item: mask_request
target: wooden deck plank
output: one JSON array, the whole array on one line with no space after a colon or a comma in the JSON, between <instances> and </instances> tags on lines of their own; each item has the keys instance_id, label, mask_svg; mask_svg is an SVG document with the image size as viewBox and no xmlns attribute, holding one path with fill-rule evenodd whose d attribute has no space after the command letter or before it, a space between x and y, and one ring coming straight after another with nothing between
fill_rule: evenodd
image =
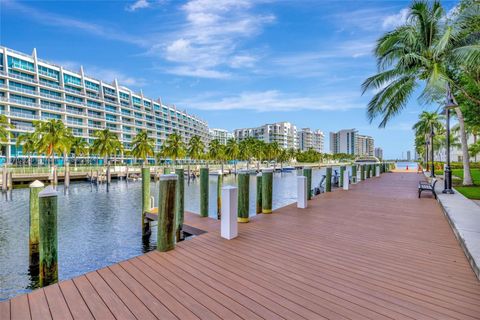
<instances>
[{"instance_id":1,"label":"wooden deck plank","mask_svg":"<svg viewBox=\"0 0 480 320\"><path fill-rule=\"evenodd\" d=\"M361 319L480 319L480 283L476 278L437 202L428 196L417 199L416 186L421 176L411 173L390 173L351 186L349 191L339 190L313 198L307 209L299 209L292 205L276 210L271 214L252 217L250 224L239 224L239 235L235 240L228 241L219 237L219 221L186 212L185 220L188 225L209 232L177 244L176 249L165 253L152 252L56 285L32 292L26 301L25 295L0 304L0 319L3 313L29 319L30 311L48 316L45 308L48 304L52 318L61 319L58 315L65 314L65 319L106 319L110 318L165 319Z\"/></svg>"},{"instance_id":2,"label":"wooden deck plank","mask_svg":"<svg viewBox=\"0 0 480 320\"><path fill-rule=\"evenodd\" d=\"M74 319L83 319L90 320L94 319L92 314L77 288L72 280L65 281L61 281L58 285L64 297L68 307Z\"/></svg>"},{"instance_id":3,"label":"wooden deck plank","mask_svg":"<svg viewBox=\"0 0 480 320\"><path fill-rule=\"evenodd\" d=\"M101 298L94 288L87 279L85 275L72 279L75 285L89 309L95 319L100 319L111 320L115 319L115 318L111 311Z\"/></svg>"},{"instance_id":4,"label":"wooden deck plank","mask_svg":"<svg viewBox=\"0 0 480 320\"><path fill-rule=\"evenodd\" d=\"M43 289L39 290L36 290L28 294L28 298L32 320L38 320L51 319L51 316L48 304Z\"/></svg>"},{"instance_id":5,"label":"wooden deck plank","mask_svg":"<svg viewBox=\"0 0 480 320\"><path fill-rule=\"evenodd\" d=\"M0 319L10 320L10 301L8 300L6 301L4 301L0 302Z\"/></svg>"},{"instance_id":6,"label":"wooden deck plank","mask_svg":"<svg viewBox=\"0 0 480 320\"><path fill-rule=\"evenodd\" d=\"M20 296L14 297L14 298L10 300L10 310L11 314L10 319L13 320L26 320L31 319L30 310L28 299L28 295L22 295Z\"/></svg>"},{"instance_id":7,"label":"wooden deck plank","mask_svg":"<svg viewBox=\"0 0 480 320\"><path fill-rule=\"evenodd\" d=\"M58 284L54 284L44 288L45 295L48 303L51 315L54 320L68 320L73 319L64 297L62 293Z\"/></svg>"}]
</instances>

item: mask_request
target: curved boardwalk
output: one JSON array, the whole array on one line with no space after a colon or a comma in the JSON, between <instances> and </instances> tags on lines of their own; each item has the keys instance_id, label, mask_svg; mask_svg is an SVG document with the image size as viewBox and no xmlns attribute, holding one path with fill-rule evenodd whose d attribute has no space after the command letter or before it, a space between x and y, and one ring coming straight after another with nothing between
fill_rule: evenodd
<instances>
[{"instance_id":1,"label":"curved boardwalk","mask_svg":"<svg viewBox=\"0 0 480 320\"><path fill-rule=\"evenodd\" d=\"M319 197L309 202L310 207L302 211L293 205L283 208L270 215L261 215L252 219L251 223L241 225L239 238L229 241L219 238L219 222L188 214L187 224L210 231L192 240L180 243L175 250L167 253L152 252L103 269L20 296L0 304L0 319L226 319L480 319L480 287L437 202L427 196L418 200L416 186L421 176L413 173L388 173L353 186L350 191L339 190Z\"/></svg>"}]
</instances>

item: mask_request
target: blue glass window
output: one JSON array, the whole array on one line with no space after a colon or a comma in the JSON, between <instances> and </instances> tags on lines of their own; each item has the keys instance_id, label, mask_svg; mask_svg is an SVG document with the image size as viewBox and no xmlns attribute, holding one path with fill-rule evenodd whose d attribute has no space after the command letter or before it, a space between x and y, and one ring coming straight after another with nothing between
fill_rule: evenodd
<instances>
[{"instance_id":1,"label":"blue glass window","mask_svg":"<svg viewBox=\"0 0 480 320\"><path fill-rule=\"evenodd\" d=\"M59 79L59 72L57 71L44 66L39 65L38 68L39 74L40 74L57 79L58 81Z\"/></svg>"},{"instance_id":2,"label":"blue glass window","mask_svg":"<svg viewBox=\"0 0 480 320\"><path fill-rule=\"evenodd\" d=\"M26 61L18 58L9 56L7 60L8 60L8 66L11 68L18 68L34 72L34 64L31 62Z\"/></svg>"},{"instance_id":3,"label":"blue glass window","mask_svg":"<svg viewBox=\"0 0 480 320\"><path fill-rule=\"evenodd\" d=\"M85 79L85 84L86 88L94 90L99 91L99 85L93 82L86 80Z\"/></svg>"},{"instance_id":4,"label":"blue glass window","mask_svg":"<svg viewBox=\"0 0 480 320\"><path fill-rule=\"evenodd\" d=\"M72 84L81 86L82 85L81 80L82 79L68 74L64 74L64 83L67 84Z\"/></svg>"},{"instance_id":5,"label":"blue glass window","mask_svg":"<svg viewBox=\"0 0 480 320\"><path fill-rule=\"evenodd\" d=\"M45 94L54 96L59 97L61 97L61 93L54 91L41 88L40 87L40 92Z\"/></svg>"}]
</instances>

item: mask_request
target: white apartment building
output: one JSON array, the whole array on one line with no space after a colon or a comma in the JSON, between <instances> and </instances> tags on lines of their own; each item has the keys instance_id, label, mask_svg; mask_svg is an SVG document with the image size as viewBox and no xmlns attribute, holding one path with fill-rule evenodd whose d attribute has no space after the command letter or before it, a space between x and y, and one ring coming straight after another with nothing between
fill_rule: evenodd
<instances>
[{"instance_id":1,"label":"white apartment building","mask_svg":"<svg viewBox=\"0 0 480 320\"><path fill-rule=\"evenodd\" d=\"M291 148L298 149L298 139L296 126L288 122L280 122L276 123L263 125L259 127L251 128L234 129L234 133L235 138L238 142L244 140L250 137L264 141L266 143L270 143L277 142L280 147L284 149L289 149Z\"/></svg>"},{"instance_id":2,"label":"white apartment building","mask_svg":"<svg viewBox=\"0 0 480 320\"><path fill-rule=\"evenodd\" d=\"M450 151L450 160L453 162L463 162L463 155L462 151L461 146L451 146ZM446 162L446 148L442 148L439 150L434 150L434 160L439 161ZM480 138L480 137L476 136L472 134L467 134L467 144L470 145L476 143ZM480 154L474 157L470 156L470 161L475 162L480 161ZM460 132L456 131L452 131L453 134L458 136ZM430 150L429 152L429 158L430 156Z\"/></svg>"},{"instance_id":3,"label":"white apartment building","mask_svg":"<svg viewBox=\"0 0 480 320\"><path fill-rule=\"evenodd\" d=\"M226 145L228 139L232 138L234 137L233 133L228 132L228 130L224 129L212 128L214 129L209 129L210 140L218 140L222 145Z\"/></svg>"},{"instance_id":4,"label":"white apartment building","mask_svg":"<svg viewBox=\"0 0 480 320\"><path fill-rule=\"evenodd\" d=\"M76 137L80 137L91 143L94 139L95 131L107 128L116 134L127 151L134 136L141 130L147 130L149 136L155 140L157 151L171 133L177 132L187 141L194 135L199 135L206 144L209 138L209 134L207 122L173 106L163 105L159 99L152 99L144 96L142 92L136 92L120 85L116 80L111 84L93 78L84 73L83 67L79 72L68 71L63 67L38 59L35 48L31 56L5 47L0 47L0 114L5 114L12 127L12 135L5 149L7 159L23 155L21 146L16 147L16 139L20 134L33 131L33 121L37 120L58 119L63 121Z\"/></svg>"},{"instance_id":5,"label":"white apartment building","mask_svg":"<svg viewBox=\"0 0 480 320\"><path fill-rule=\"evenodd\" d=\"M330 152L333 154L340 153L344 153L359 156L367 155L368 156L374 156L374 140L371 136L360 135L356 129L344 129L337 132L330 132Z\"/></svg>"},{"instance_id":6,"label":"white apartment building","mask_svg":"<svg viewBox=\"0 0 480 320\"><path fill-rule=\"evenodd\" d=\"M304 151L308 151L306 150L312 149L323 154L324 150L324 133L318 129L314 131L309 128L302 128L298 133L298 142L299 150Z\"/></svg>"},{"instance_id":7,"label":"white apartment building","mask_svg":"<svg viewBox=\"0 0 480 320\"><path fill-rule=\"evenodd\" d=\"M375 157L379 159L383 159L383 149L380 147L376 147L375 150Z\"/></svg>"}]
</instances>

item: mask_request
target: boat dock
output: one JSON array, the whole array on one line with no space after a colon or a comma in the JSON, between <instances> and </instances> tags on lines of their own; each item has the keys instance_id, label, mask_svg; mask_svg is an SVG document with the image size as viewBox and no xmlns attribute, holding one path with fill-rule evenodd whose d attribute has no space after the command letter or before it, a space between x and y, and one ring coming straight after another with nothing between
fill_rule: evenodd
<instances>
[{"instance_id":1,"label":"boat dock","mask_svg":"<svg viewBox=\"0 0 480 320\"><path fill-rule=\"evenodd\" d=\"M428 195L417 198L417 183L424 176L414 173L386 173L350 186L348 191L340 190L322 194L309 201L307 209L299 209L293 204L276 210L271 214L261 214L251 218L249 223L239 224L239 236L231 241L220 238L220 221L185 213L185 224L207 232L177 244L174 250L162 253L155 251L28 293L0 303L0 319L304 319L480 319L480 283L476 277L437 201Z\"/></svg>"}]
</instances>

